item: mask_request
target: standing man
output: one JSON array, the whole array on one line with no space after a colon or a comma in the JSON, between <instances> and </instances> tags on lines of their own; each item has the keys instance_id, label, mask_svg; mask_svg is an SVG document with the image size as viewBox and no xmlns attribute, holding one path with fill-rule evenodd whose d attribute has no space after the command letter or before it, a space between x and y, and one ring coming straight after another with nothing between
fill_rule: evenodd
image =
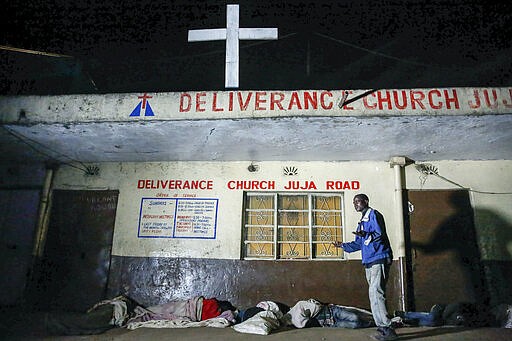
<instances>
[{"instance_id":1,"label":"standing man","mask_svg":"<svg viewBox=\"0 0 512 341\"><path fill-rule=\"evenodd\" d=\"M373 317L377 326L377 333L374 338L381 341L396 340L398 337L391 325L391 321L388 316L385 299L385 293L389 270L393 258L389 240L386 233L384 218L378 211L369 206L369 199L367 195L363 194L357 194L353 200L354 207L357 212L361 212L362 216L354 233L356 236L354 241L346 243L338 241L334 242L333 245L340 248L349 253L361 250L362 256L362 262L365 268L366 277L369 287L369 298Z\"/></svg>"}]
</instances>

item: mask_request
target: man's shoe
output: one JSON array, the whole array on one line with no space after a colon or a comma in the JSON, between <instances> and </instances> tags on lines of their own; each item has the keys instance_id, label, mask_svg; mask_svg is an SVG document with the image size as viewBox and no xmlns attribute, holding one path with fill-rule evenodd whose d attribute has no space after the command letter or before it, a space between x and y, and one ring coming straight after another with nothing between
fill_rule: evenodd
<instances>
[{"instance_id":1,"label":"man's shoe","mask_svg":"<svg viewBox=\"0 0 512 341\"><path fill-rule=\"evenodd\" d=\"M404 311L396 310L394 312L394 316L397 317L399 317L403 319L405 318L405 313Z\"/></svg>"},{"instance_id":2,"label":"man's shoe","mask_svg":"<svg viewBox=\"0 0 512 341\"><path fill-rule=\"evenodd\" d=\"M431 307L430 312L432 313L439 314L437 313L442 313L443 309L444 311L445 306L440 304L435 304Z\"/></svg>"},{"instance_id":3,"label":"man's shoe","mask_svg":"<svg viewBox=\"0 0 512 341\"><path fill-rule=\"evenodd\" d=\"M400 317L393 317L391 320L391 327L395 329L404 327L405 325L404 320Z\"/></svg>"},{"instance_id":4,"label":"man's shoe","mask_svg":"<svg viewBox=\"0 0 512 341\"><path fill-rule=\"evenodd\" d=\"M393 328L389 327L381 327L377 329L378 333L372 336L375 339L379 341L388 341L397 340L398 336L395 332Z\"/></svg>"}]
</instances>

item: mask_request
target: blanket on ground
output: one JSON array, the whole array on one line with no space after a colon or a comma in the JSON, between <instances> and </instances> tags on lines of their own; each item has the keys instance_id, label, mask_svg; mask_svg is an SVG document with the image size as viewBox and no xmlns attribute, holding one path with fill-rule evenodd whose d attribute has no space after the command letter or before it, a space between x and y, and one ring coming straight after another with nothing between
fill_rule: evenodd
<instances>
[{"instance_id":1,"label":"blanket on ground","mask_svg":"<svg viewBox=\"0 0 512 341\"><path fill-rule=\"evenodd\" d=\"M114 326L122 326L127 320L129 316L129 313L127 304L128 298L121 295L114 298L108 300L104 300L97 303L87 310L87 314L90 314L95 311L100 307L107 305L113 305L113 315L110 324Z\"/></svg>"},{"instance_id":2,"label":"blanket on ground","mask_svg":"<svg viewBox=\"0 0 512 341\"><path fill-rule=\"evenodd\" d=\"M201 319L203 308L204 296L197 296L191 299L180 301L174 301L159 305L144 308L139 306L135 308L136 316L127 321L126 328L131 330L143 327L148 328L179 328L202 327L207 327L224 328L229 326L235 322L235 318L234 313L230 310L225 311L215 317L203 320Z\"/></svg>"},{"instance_id":3,"label":"blanket on ground","mask_svg":"<svg viewBox=\"0 0 512 341\"><path fill-rule=\"evenodd\" d=\"M323 305L318 301L316 299L310 298L311 299L298 301L289 311L283 318L283 320L286 324L295 326L297 328L304 328L310 319L315 317L321 309Z\"/></svg>"},{"instance_id":4,"label":"blanket on ground","mask_svg":"<svg viewBox=\"0 0 512 341\"><path fill-rule=\"evenodd\" d=\"M183 320L187 320L191 322L196 322L201 321L203 296L197 296L187 300L173 301L159 305L152 306L145 308L139 306L135 308L135 316L128 321L128 324L150 321L161 320L175 320L179 319Z\"/></svg>"},{"instance_id":5,"label":"blanket on ground","mask_svg":"<svg viewBox=\"0 0 512 341\"><path fill-rule=\"evenodd\" d=\"M231 324L227 319L220 317L213 318L201 321L192 321L189 319L183 318L179 318L168 320L152 320L136 322L129 322L126 327L131 330L143 327L146 328L181 328L202 327L206 327L225 328L231 325Z\"/></svg>"},{"instance_id":6,"label":"blanket on ground","mask_svg":"<svg viewBox=\"0 0 512 341\"><path fill-rule=\"evenodd\" d=\"M232 327L235 331L243 333L257 334L262 335L267 335L280 327L281 323L280 319L283 317L283 314L276 303L272 301L263 301L257 304L258 308L264 309L248 319L238 324L236 324Z\"/></svg>"}]
</instances>

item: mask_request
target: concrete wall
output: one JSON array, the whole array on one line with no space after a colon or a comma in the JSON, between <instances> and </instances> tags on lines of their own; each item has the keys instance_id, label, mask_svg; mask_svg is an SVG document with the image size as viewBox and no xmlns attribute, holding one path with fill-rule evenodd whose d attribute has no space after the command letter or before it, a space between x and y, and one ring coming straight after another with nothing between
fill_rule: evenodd
<instances>
[{"instance_id":1,"label":"concrete wall","mask_svg":"<svg viewBox=\"0 0 512 341\"><path fill-rule=\"evenodd\" d=\"M353 209L351 202L354 194L361 192L368 193L371 205L381 211L385 217L391 242L396 257L404 256L401 232L397 227L398 221L395 208L393 169L385 162L261 162L256 164L258 171L250 173L247 169L251 162L176 162L154 163L100 163L100 176L86 176L76 169L64 167L58 171L53 188L68 189L116 189L120 191L114 239L113 254L118 256L215 258L224 259L240 259L241 253L240 249L243 190L232 189L228 187L230 181L275 181L275 188L267 191L299 192L304 190L285 190L289 181L299 182L300 186L311 186L312 181L317 188L308 191L319 192L344 192L344 214L347 240L351 238L350 233L357 223L358 215ZM487 259L512 260L512 242L503 250L486 249L489 237L485 233L498 218L509 227L512 222L512 161L443 161L432 163L441 177L433 175L425 176L416 169L415 165L405 166L405 188L411 190L460 189L459 185L470 190L476 217L476 226L483 249L483 257ZM142 197L185 197L219 199L215 239L137 238L141 200ZM163 189L139 188L139 180L154 180L150 185L156 186L158 180L200 180L211 181L211 189L201 190L183 189L175 190ZM355 184L355 189L338 190L326 189L326 181L348 181ZM295 167L298 175L288 176L283 174L283 167ZM347 255L347 259L361 259L359 254Z\"/></svg>"},{"instance_id":2,"label":"concrete wall","mask_svg":"<svg viewBox=\"0 0 512 341\"><path fill-rule=\"evenodd\" d=\"M431 175L424 177L413 165L406 167L406 187L410 190L460 189L459 185L469 190L473 208L475 212L475 226L481 254L483 260L512 261L512 161L443 161L428 163L436 168L440 176ZM496 245L502 245L498 249Z\"/></svg>"},{"instance_id":3,"label":"concrete wall","mask_svg":"<svg viewBox=\"0 0 512 341\"><path fill-rule=\"evenodd\" d=\"M273 180L275 188L266 191L293 192L304 192L304 190L287 190L289 181L299 182L299 186L310 188L313 182L316 189L309 190L322 193L329 192L335 193L346 192L343 208L346 228L345 239L351 239L351 232L357 224L360 215L354 211L352 204L353 195L360 192L368 193L372 205L383 213L386 219L394 249L399 249L397 242L400 238L396 227L397 218L394 214L394 180L393 169L385 162L348 162L344 163L328 162L265 162L256 164L259 170L255 172L249 172L247 168L251 162L175 162L171 163L145 163L101 164L100 177L85 177L74 169L62 169L58 174L55 184L56 188L107 188L120 190L114 239L113 254L121 256L157 257L179 257L233 259L241 259L241 246L243 190L229 188L234 185L233 181L260 181L267 186ZM137 234L141 207L141 198L176 197L218 199L218 211L215 239L138 238ZM171 190L138 188L139 180L153 180L150 185L156 186L158 180L178 179L182 180L199 180L212 181L211 189L203 190ZM326 184L328 180L349 185L355 189L338 190L327 189ZM283 175L283 167L296 167L298 175L294 176ZM360 259L360 255L346 255L350 259Z\"/></svg>"},{"instance_id":4,"label":"concrete wall","mask_svg":"<svg viewBox=\"0 0 512 341\"><path fill-rule=\"evenodd\" d=\"M335 262L309 261L244 261L241 254L243 189L231 189L235 181L255 181L263 187L274 181L272 192L298 192L287 188L289 181L297 181L303 187L315 186L314 192L340 192L344 194L343 212L346 239L351 239L351 233L359 218L351 204L354 193L364 192L369 195L372 206L380 210L385 217L395 259L388 288L389 309L399 309L403 301L400 277L400 258L404 256L403 231L399 228L394 191L394 171L387 162L258 162L255 173L247 171L251 161L231 162L99 163L99 176L86 176L76 169L64 167L57 172L54 188L65 189L119 189L119 197L114 235L112 264L109 290L112 295L123 291L145 304L155 304L199 294L227 299L238 305L247 306L265 299L275 299L290 304L299 299L313 297L326 301L367 307L366 285L358 253L345 255L345 260ZM469 188L476 217L476 225L483 260L498 260L509 264L512 259L512 238L510 238L512 222L512 202L510 194L497 194L512 192L512 161L443 161L431 164L444 179L434 175L425 176L412 165L406 166L403 174L405 187L410 190L456 189L462 187ZM142 198L177 198L218 199L214 238L143 238L138 236ZM208 188L203 190L148 188L162 186L167 180L202 181ZM354 189L334 190L325 188L328 181L347 181ZM295 167L297 175L284 175L283 167ZM505 242L499 251L494 248L496 239L501 237ZM500 223L499 235L491 228Z\"/></svg>"},{"instance_id":5,"label":"concrete wall","mask_svg":"<svg viewBox=\"0 0 512 341\"><path fill-rule=\"evenodd\" d=\"M340 192L344 194L343 215L346 229L345 238L349 239L358 217L351 204L354 193L365 192L370 196L372 206L380 210L385 216L395 258L388 289L391 310L402 303L399 259L405 255L395 207L393 170L387 162L257 162L255 172L248 172L249 161L235 162L100 163L98 176L86 175L76 168L62 166L55 174L54 189L80 190L116 189L120 192L114 233L113 254L109 290L110 294L127 293L147 304L154 304L195 294L224 297L240 305L250 305L261 299L280 299L289 304L308 296L339 303L366 306L365 282L360 266L360 253L349 254L344 261L333 262L313 261L241 261L242 213L243 190L230 189L231 181L256 181L260 184L268 184L273 180L276 192L297 192L287 189L289 181L297 182L304 187L316 186L311 192ZM404 185L408 190L439 190L465 188L469 189L474 212L477 235L483 262L489 274L506 274L512 258L512 161L442 161L429 163L439 174L426 176L417 170L414 164L406 166L403 173ZM214 238L138 238L138 232L142 198L186 198L218 199ZM41 165L28 167L0 167L0 180L3 198L8 198L9 205L3 203L4 214L3 221L24 222L25 226L4 225L4 265L12 264L10 260L22 257L28 263L37 212L37 202L23 209L23 214L33 216L32 220L16 219L20 205L11 205L23 200L22 196L12 197L13 193L31 191L37 196L42 186L45 168ZM203 180L210 186L204 190L140 188L158 185L158 180ZM326 181L340 181L353 189L335 190L326 188ZM20 289L17 294L3 297L4 304L13 304L23 295ZM27 264L19 271L17 282L23 283L28 268ZM295 168L297 175L284 175L284 167ZM314 281L304 281L304 273L310 274ZM498 292L495 296L502 297L508 293ZM492 290L507 290L507 285ZM504 279L496 278L495 283Z\"/></svg>"}]
</instances>

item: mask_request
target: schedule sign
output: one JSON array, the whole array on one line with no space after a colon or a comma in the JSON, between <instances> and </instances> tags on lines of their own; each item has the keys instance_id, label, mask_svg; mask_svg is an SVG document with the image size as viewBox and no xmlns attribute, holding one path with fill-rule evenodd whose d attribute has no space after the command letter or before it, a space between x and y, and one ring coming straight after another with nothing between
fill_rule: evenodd
<instances>
[{"instance_id":1,"label":"schedule sign","mask_svg":"<svg viewBox=\"0 0 512 341\"><path fill-rule=\"evenodd\" d=\"M216 238L216 227L218 203L218 199L182 198L142 198L139 219L138 238L189 238L212 239Z\"/></svg>"}]
</instances>

